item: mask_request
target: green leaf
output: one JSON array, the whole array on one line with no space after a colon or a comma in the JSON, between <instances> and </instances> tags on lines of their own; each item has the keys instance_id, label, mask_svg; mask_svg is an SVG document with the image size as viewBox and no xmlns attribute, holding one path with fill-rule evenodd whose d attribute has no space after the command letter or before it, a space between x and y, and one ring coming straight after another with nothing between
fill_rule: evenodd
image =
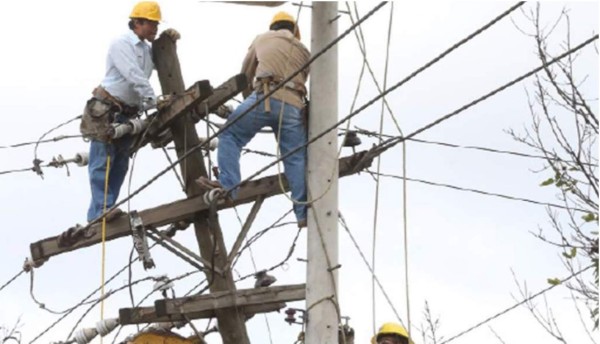
<instances>
[{"instance_id":1,"label":"green leaf","mask_svg":"<svg viewBox=\"0 0 600 344\"><path fill-rule=\"evenodd\" d=\"M569 253L565 252L562 253L563 256L568 259L571 259L575 257L577 253L577 249L574 247L572 247Z\"/></svg>"},{"instance_id":2,"label":"green leaf","mask_svg":"<svg viewBox=\"0 0 600 344\"><path fill-rule=\"evenodd\" d=\"M571 167L570 169L569 167L569 171L579 171L579 168L575 167Z\"/></svg>"},{"instance_id":3,"label":"green leaf","mask_svg":"<svg viewBox=\"0 0 600 344\"><path fill-rule=\"evenodd\" d=\"M539 185L542 186L546 186L550 185L554 183L554 179L552 178L550 178L546 180Z\"/></svg>"},{"instance_id":4,"label":"green leaf","mask_svg":"<svg viewBox=\"0 0 600 344\"><path fill-rule=\"evenodd\" d=\"M561 280L557 278L548 278L547 281L550 285L557 285L561 284Z\"/></svg>"},{"instance_id":5,"label":"green leaf","mask_svg":"<svg viewBox=\"0 0 600 344\"><path fill-rule=\"evenodd\" d=\"M587 215L582 216L582 219L587 222L591 222L597 219L597 217L596 215L592 213L585 214Z\"/></svg>"}]
</instances>

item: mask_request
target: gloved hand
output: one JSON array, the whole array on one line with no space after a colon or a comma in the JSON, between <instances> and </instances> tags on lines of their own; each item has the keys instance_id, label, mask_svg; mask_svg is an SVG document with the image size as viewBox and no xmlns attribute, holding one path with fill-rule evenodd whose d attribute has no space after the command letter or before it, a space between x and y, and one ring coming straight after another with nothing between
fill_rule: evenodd
<instances>
[{"instance_id":1,"label":"gloved hand","mask_svg":"<svg viewBox=\"0 0 600 344\"><path fill-rule=\"evenodd\" d=\"M180 33L176 30L172 28L167 28L169 29L164 30L161 35L167 35L172 41L176 41L181 38L181 37Z\"/></svg>"},{"instance_id":2,"label":"gloved hand","mask_svg":"<svg viewBox=\"0 0 600 344\"><path fill-rule=\"evenodd\" d=\"M234 110L232 105L226 104L222 104L224 105L219 106L215 112L216 115L222 118L227 119L228 117L233 111Z\"/></svg>"},{"instance_id":3,"label":"gloved hand","mask_svg":"<svg viewBox=\"0 0 600 344\"><path fill-rule=\"evenodd\" d=\"M164 96L159 96L159 98L157 102L157 108L159 111L161 110L171 103L172 99L172 96L170 95L162 95Z\"/></svg>"}]
</instances>

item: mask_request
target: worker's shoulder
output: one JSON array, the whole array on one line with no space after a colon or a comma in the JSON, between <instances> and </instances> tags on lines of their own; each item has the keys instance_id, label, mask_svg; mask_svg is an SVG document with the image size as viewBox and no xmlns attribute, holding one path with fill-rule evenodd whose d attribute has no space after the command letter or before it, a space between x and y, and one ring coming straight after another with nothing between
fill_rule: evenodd
<instances>
[{"instance_id":1,"label":"worker's shoulder","mask_svg":"<svg viewBox=\"0 0 600 344\"><path fill-rule=\"evenodd\" d=\"M123 44L130 45L134 45L140 42L140 39L131 31L129 31L118 35L112 39L111 44L112 45L125 45Z\"/></svg>"},{"instance_id":2,"label":"worker's shoulder","mask_svg":"<svg viewBox=\"0 0 600 344\"><path fill-rule=\"evenodd\" d=\"M299 48L308 52L308 48L299 40L294 37L293 33L287 30L270 30L259 35L255 39L253 43L258 44L265 42L281 42L281 44L291 44Z\"/></svg>"}]
</instances>

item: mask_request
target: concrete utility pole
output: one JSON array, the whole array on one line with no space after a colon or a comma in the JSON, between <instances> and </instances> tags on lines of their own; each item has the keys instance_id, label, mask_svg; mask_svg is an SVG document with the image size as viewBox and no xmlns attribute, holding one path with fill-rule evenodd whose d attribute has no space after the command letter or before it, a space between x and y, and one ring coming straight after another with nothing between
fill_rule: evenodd
<instances>
[{"instance_id":1,"label":"concrete utility pole","mask_svg":"<svg viewBox=\"0 0 600 344\"><path fill-rule=\"evenodd\" d=\"M306 328L306 343L338 344L338 327L339 321L337 305L337 271L331 268L338 266L338 184L337 131L332 131L308 146L308 167L307 171L308 193L308 201L318 199L309 207L307 245L308 254L306 304L308 315L308 322ZM337 99L338 79L337 46L334 46L312 64L310 74L310 91L311 95L309 129L309 139L318 135L325 129L336 123L338 114ZM335 19L338 14L338 2L313 2L311 51L314 55L338 36L338 25Z\"/></svg>"},{"instance_id":2,"label":"concrete utility pole","mask_svg":"<svg viewBox=\"0 0 600 344\"><path fill-rule=\"evenodd\" d=\"M164 94L181 94L185 91L184 84L174 42L163 35L153 43L153 53L160 82ZM216 266L222 269L226 266L227 254L217 216L211 220L211 227L207 216L199 216L193 221L202 258L208 261L213 261ZM215 310L221 336L224 344L250 344L245 325L245 315L233 308ZM171 127L177 153L179 157L186 153L185 149L189 149L200 144L193 119L188 114L174 121ZM181 162L181 169L188 197L194 197L203 193L194 181L201 176L208 176L201 151L198 150ZM211 292L226 291L235 292L236 288L233 279L231 271L224 272L223 276L207 270L205 272L209 281Z\"/></svg>"}]
</instances>

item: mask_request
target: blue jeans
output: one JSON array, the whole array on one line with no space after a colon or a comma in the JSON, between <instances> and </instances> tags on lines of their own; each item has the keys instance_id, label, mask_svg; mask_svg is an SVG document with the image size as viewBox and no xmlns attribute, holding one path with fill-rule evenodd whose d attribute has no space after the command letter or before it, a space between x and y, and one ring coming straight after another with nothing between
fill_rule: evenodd
<instances>
[{"instance_id":1,"label":"blue jeans","mask_svg":"<svg viewBox=\"0 0 600 344\"><path fill-rule=\"evenodd\" d=\"M129 160L129 151L133 140L129 134L123 137L110 143L94 140L91 141L90 146L88 170L89 174L91 193L91 202L88 210L87 217L88 222L93 220L103 213L104 207L104 198L107 156L110 153L110 169L108 177L108 189L106 205L107 210L116 203L123 183L128 170Z\"/></svg>"},{"instance_id":2,"label":"blue jeans","mask_svg":"<svg viewBox=\"0 0 600 344\"><path fill-rule=\"evenodd\" d=\"M231 197L236 198L237 189L231 190L240 183L241 179L239 162L241 151L260 129L270 127L276 135L280 132L279 145L281 157L297 147L303 147L283 160L285 175L289 183L292 199L301 202L306 202L306 184L305 177L306 155L306 132L299 109L289 104L285 104L281 124L281 130L279 130L279 115L281 110L282 102L276 99L270 98L271 113L264 112L264 102L259 105L221 133L219 137L218 151L219 181L224 188L231 191ZM227 124L237 118L254 104L259 98L255 91L239 105L228 118ZM306 220L307 207L303 204L294 203L293 208L297 221Z\"/></svg>"}]
</instances>

